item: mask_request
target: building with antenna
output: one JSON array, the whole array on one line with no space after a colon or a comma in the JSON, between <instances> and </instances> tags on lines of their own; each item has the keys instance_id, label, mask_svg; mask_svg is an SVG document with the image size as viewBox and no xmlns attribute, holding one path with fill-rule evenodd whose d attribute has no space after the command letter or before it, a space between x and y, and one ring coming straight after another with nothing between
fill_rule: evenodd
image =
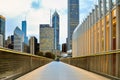
<instances>
[{"instance_id":1,"label":"building with antenna","mask_svg":"<svg viewBox=\"0 0 120 80\"><path fill-rule=\"evenodd\" d=\"M52 16L52 26L54 30L54 50L60 50L59 39L59 15L57 11L56 10Z\"/></svg>"},{"instance_id":2,"label":"building with antenna","mask_svg":"<svg viewBox=\"0 0 120 80\"><path fill-rule=\"evenodd\" d=\"M27 32L27 21L25 20L23 21L22 22L22 30L24 34L24 43L27 44L28 44L28 38L26 34Z\"/></svg>"}]
</instances>

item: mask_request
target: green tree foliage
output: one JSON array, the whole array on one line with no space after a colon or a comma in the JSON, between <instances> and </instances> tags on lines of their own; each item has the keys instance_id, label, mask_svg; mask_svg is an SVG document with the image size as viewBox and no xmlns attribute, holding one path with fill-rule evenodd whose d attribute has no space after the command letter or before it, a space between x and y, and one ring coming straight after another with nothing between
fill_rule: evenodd
<instances>
[{"instance_id":1,"label":"green tree foliage","mask_svg":"<svg viewBox=\"0 0 120 80\"><path fill-rule=\"evenodd\" d=\"M40 56L44 56L44 53L42 52L37 52L36 55Z\"/></svg>"},{"instance_id":2,"label":"green tree foliage","mask_svg":"<svg viewBox=\"0 0 120 80\"><path fill-rule=\"evenodd\" d=\"M53 59L55 59L55 55L54 54L50 52L46 52L45 55L45 57Z\"/></svg>"}]
</instances>

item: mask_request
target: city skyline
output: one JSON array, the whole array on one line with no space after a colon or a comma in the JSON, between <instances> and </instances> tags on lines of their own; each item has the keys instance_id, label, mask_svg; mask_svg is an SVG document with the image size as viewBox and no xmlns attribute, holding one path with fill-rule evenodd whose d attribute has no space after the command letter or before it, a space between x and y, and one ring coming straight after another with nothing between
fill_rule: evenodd
<instances>
[{"instance_id":1,"label":"city skyline","mask_svg":"<svg viewBox=\"0 0 120 80\"><path fill-rule=\"evenodd\" d=\"M16 26L20 26L21 29L22 25L21 27L21 21L25 20L29 23L26 24L28 25L27 28L27 32L29 39L31 35L32 36L36 36L38 40L39 38L39 24L43 24L50 23L50 9L51 11L51 15L53 14L55 10L57 10L61 18L60 19L60 44L64 43L66 42L67 32L67 0L61 0L59 1L55 0L51 0L49 3L49 0L24 0L26 1L22 0L18 0L18 1L13 0L16 7L12 6L14 4L9 4L9 0L0 0L0 14L4 16L5 18L6 16L6 39L7 37L7 36L12 35L14 30ZM83 6L81 7L80 8L81 14L80 16L81 18L80 22L82 22L82 21L91 10L91 9L95 7L93 5L89 5L89 3L87 6L86 0L84 1L80 1L80 5ZM96 2L97 1L87 0L87 2L92 3L90 4L95 4ZM82 11L85 9L87 9L87 12ZM63 29L64 31L64 32L62 31ZM84 6L81 5L86 5ZM62 3L62 7L61 5ZM89 10L88 8L89 6ZM58 3L60 4L57 4ZM12 31L9 31L10 30Z\"/></svg>"}]
</instances>

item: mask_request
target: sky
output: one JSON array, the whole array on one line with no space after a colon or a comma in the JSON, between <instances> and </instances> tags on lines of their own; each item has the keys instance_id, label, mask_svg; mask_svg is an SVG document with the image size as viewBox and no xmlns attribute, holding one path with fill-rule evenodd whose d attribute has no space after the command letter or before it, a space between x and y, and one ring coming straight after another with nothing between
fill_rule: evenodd
<instances>
[{"instance_id":1,"label":"sky","mask_svg":"<svg viewBox=\"0 0 120 80\"><path fill-rule=\"evenodd\" d=\"M17 26L21 28L21 22L24 20L28 21L27 22L27 35L30 39L31 36L33 36L37 37L39 43L39 25L42 24L51 24L51 20L50 15L52 15L56 9L60 17L60 44L64 43L66 42L67 34L67 4L67 0L0 0L0 15L4 15L2 16L6 17L6 37L14 34L14 30L16 27ZM79 0L80 4L80 23L82 23L82 22L92 10L93 8L94 10L94 5L97 4L97 0Z\"/></svg>"}]
</instances>

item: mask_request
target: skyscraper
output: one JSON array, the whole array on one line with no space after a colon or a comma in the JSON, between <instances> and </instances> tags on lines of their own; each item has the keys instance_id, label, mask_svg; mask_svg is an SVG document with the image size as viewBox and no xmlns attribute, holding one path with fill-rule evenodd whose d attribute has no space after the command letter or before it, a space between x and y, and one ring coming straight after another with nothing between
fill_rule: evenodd
<instances>
[{"instance_id":1,"label":"skyscraper","mask_svg":"<svg viewBox=\"0 0 120 80\"><path fill-rule=\"evenodd\" d=\"M56 10L52 16L52 26L54 29L54 49L56 50L60 50L59 41L59 15Z\"/></svg>"},{"instance_id":2,"label":"skyscraper","mask_svg":"<svg viewBox=\"0 0 120 80\"><path fill-rule=\"evenodd\" d=\"M47 52L53 52L54 48L54 29L52 27L51 28L49 24L41 24L40 27L40 49L39 47L40 50L38 51Z\"/></svg>"},{"instance_id":3,"label":"skyscraper","mask_svg":"<svg viewBox=\"0 0 120 80\"><path fill-rule=\"evenodd\" d=\"M30 38L30 44L29 42L30 48L30 53L32 54L36 54L37 50L37 38L33 36Z\"/></svg>"},{"instance_id":4,"label":"skyscraper","mask_svg":"<svg viewBox=\"0 0 120 80\"><path fill-rule=\"evenodd\" d=\"M26 30L27 22L26 21L22 21L22 32L23 30L25 37L26 35Z\"/></svg>"},{"instance_id":5,"label":"skyscraper","mask_svg":"<svg viewBox=\"0 0 120 80\"><path fill-rule=\"evenodd\" d=\"M15 50L23 52L24 50L24 43L23 45L24 41L24 34L20 29L19 27L16 27L14 31L14 50Z\"/></svg>"},{"instance_id":6,"label":"skyscraper","mask_svg":"<svg viewBox=\"0 0 120 80\"><path fill-rule=\"evenodd\" d=\"M79 0L68 0L68 38L67 42L68 40L67 46L67 50L71 50L72 48L72 36L73 32L79 23Z\"/></svg>"},{"instance_id":7,"label":"skyscraper","mask_svg":"<svg viewBox=\"0 0 120 80\"><path fill-rule=\"evenodd\" d=\"M22 21L22 31L24 34L24 43L27 44L28 44L28 39L27 34L26 36L27 30L26 31L27 27L27 22L26 21Z\"/></svg>"},{"instance_id":8,"label":"skyscraper","mask_svg":"<svg viewBox=\"0 0 120 80\"><path fill-rule=\"evenodd\" d=\"M0 33L3 37L3 46L5 46L5 16L4 18L1 14L0 16Z\"/></svg>"}]
</instances>

